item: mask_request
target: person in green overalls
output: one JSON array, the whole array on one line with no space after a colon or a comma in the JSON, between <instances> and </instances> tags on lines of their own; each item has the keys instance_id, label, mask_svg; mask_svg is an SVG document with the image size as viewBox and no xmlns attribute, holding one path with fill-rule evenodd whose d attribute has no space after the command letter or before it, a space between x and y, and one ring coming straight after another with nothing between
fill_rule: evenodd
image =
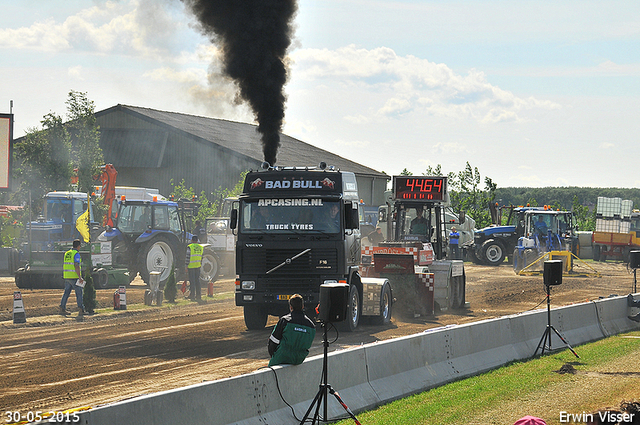
<instances>
[{"instance_id":1,"label":"person in green overalls","mask_svg":"<svg viewBox=\"0 0 640 425\"><path fill-rule=\"evenodd\" d=\"M274 328L268 343L268 350L271 357L268 366L272 366L282 364L290 364L297 365L302 363L306 357L313 342L316 332L315 323L304 314L304 302L301 295L295 294L289 300L290 313L284 316L282 316Z\"/></svg>"}]
</instances>

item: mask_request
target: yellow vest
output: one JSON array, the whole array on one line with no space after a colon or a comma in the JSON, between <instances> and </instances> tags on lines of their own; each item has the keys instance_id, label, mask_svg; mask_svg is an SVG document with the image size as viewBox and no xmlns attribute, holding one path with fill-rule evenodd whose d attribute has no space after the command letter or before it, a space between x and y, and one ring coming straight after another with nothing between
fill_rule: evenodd
<instances>
[{"instance_id":1,"label":"yellow vest","mask_svg":"<svg viewBox=\"0 0 640 425\"><path fill-rule=\"evenodd\" d=\"M74 260L75 254L79 252L75 249L71 249L64 253L63 276L64 279L78 279L79 277L75 269Z\"/></svg>"},{"instance_id":2,"label":"yellow vest","mask_svg":"<svg viewBox=\"0 0 640 425\"><path fill-rule=\"evenodd\" d=\"M202 256L203 252L203 247L197 243L193 243L187 246L190 250L190 260L187 268L197 268L201 267Z\"/></svg>"}]
</instances>

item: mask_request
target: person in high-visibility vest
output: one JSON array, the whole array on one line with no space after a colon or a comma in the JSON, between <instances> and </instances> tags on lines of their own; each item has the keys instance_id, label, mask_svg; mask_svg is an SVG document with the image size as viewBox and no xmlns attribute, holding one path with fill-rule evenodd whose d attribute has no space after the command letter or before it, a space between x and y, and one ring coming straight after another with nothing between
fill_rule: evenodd
<instances>
[{"instance_id":1,"label":"person in high-visibility vest","mask_svg":"<svg viewBox=\"0 0 640 425\"><path fill-rule=\"evenodd\" d=\"M198 242L198 236L193 235L191 244L187 246L186 257L186 266L191 289L190 292L190 300L201 300L201 291L199 278L203 251L203 247Z\"/></svg>"},{"instance_id":2,"label":"person in high-visibility vest","mask_svg":"<svg viewBox=\"0 0 640 425\"><path fill-rule=\"evenodd\" d=\"M79 239L73 241L72 248L64 253L63 276L65 283L65 289L61 300L60 309L60 313L64 315L68 314L66 308L66 304L72 289L75 289L76 299L80 316L84 314L83 299L83 288L84 280L81 274L81 257L78 251L80 247L81 243ZM77 284L79 281L80 285Z\"/></svg>"}]
</instances>

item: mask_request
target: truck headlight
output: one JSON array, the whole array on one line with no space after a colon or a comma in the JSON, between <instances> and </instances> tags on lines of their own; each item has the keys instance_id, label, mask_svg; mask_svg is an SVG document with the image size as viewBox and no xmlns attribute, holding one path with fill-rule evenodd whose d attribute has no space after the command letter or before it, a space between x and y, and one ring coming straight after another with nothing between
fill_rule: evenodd
<instances>
[{"instance_id":1,"label":"truck headlight","mask_svg":"<svg viewBox=\"0 0 640 425\"><path fill-rule=\"evenodd\" d=\"M255 290L256 284L255 286L255 281L242 281L241 286L243 290Z\"/></svg>"}]
</instances>

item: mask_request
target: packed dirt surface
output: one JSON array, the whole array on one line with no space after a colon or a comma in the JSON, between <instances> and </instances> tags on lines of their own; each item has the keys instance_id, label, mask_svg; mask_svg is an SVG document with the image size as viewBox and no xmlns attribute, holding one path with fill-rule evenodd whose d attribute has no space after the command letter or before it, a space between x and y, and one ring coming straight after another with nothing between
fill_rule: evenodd
<instances>
[{"instance_id":1,"label":"packed dirt surface","mask_svg":"<svg viewBox=\"0 0 640 425\"><path fill-rule=\"evenodd\" d=\"M267 339L277 318L270 318L268 326L262 331L248 331L244 324L242 309L235 306L233 297L234 283L229 278L215 282L213 297L204 297L204 302L163 303L160 307L143 305L144 285L137 278L127 290L127 310L113 311L113 289L97 291L98 309L95 315L78 316L73 292L66 306L72 313L65 317L57 313L63 290L22 290L27 319L27 324L14 324L12 318L13 292L18 290L10 276L0 280L0 411L58 411L81 406L95 406L136 396L247 373L266 366L268 362ZM391 324L386 326L363 325L354 333L340 333L331 350L418 333L430 328L481 320L546 307L546 295L542 276L516 276L510 266L490 267L465 263L468 309L452 312L439 312L435 316L401 320L395 313ZM602 277L564 277L562 285L551 287L551 308L616 295L626 295L633 290L633 277L622 263L590 263ZM321 332L318 333L310 355L322 354Z\"/></svg>"}]
</instances>

